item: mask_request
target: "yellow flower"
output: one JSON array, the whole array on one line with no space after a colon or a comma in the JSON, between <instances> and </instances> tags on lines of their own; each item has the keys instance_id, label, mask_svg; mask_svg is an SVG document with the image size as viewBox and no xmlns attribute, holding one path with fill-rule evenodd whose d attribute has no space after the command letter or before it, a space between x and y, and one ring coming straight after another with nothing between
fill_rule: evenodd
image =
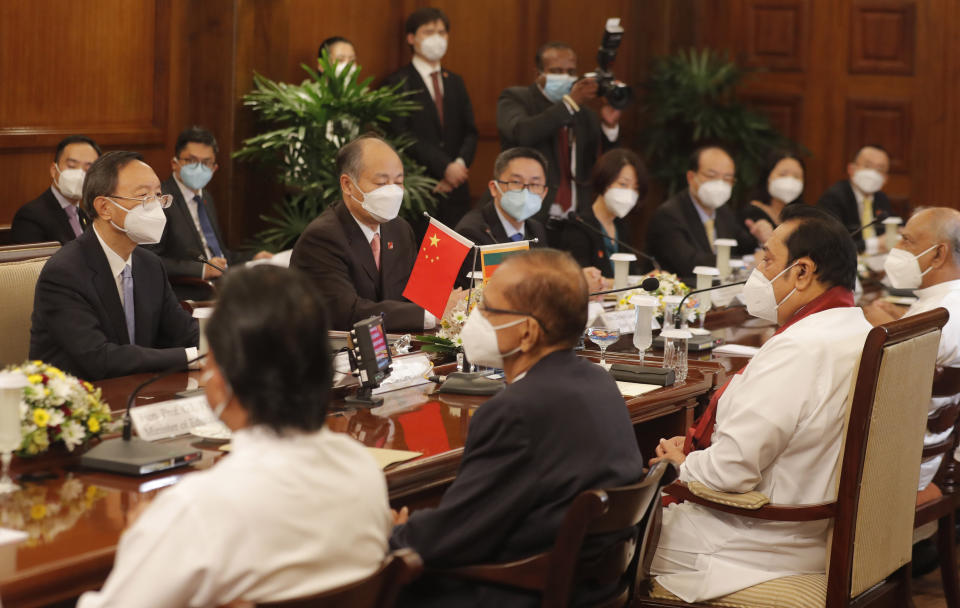
<instances>
[{"instance_id":1,"label":"yellow flower","mask_svg":"<svg viewBox=\"0 0 960 608\"><path fill-rule=\"evenodd\" d=\"M27 379L29 383L34 384L41 384L42 382L42 375L38 374L31 374L33 375L29 375Z\"/></svg>"},{"instance_id":2,"label":"yellow flower","mask_svg":"<svg viewBox=\"0 0 960 608\"><path fill-rule=\"evenodd\" d=\"M46 514L47 510L45 504L39 503L35 504L31 507L30 514L31 518L35 520L39 520L44 518Z\"/></svg>"},{"instance_id":3,"label":"yellow flower","mask_svg":"<svg viewBox=\"0 0 960 608\"><path fill-rule=\"evenodd\" d=\"M93 500L97 495L98 491L98 487L94 485L86 487L85 493L87 500Z\"/></svg>"},{"instance_id":4,"label":"yellow flower","mask_svg":"<svg viewBox=\"0 0 960 608\"><path fill-rule=\"evenodd\" d=\"M33 410L33 420L36 425L41 428L47 427L46 426L49 421L50 416L45 410L38 408Z\"/></svg>"},{"instance_id":5,"label":"yellow flower","mask_svg":"<svg viewBox=\"0 0 960 608\"><path fill-rule=\"evenodd\" d=\"M91 432L96 433L100 431L100 423L96 418L92 417L88 419L87 424L88 427Z\"/></svg>"},{"instance_id":6,"label":"yellow flower","mask_svg":"<svg viewBox=\"0 0 960 608\"><path fill-rule=\"evenodd\" d=\"M83 385L87 390L92 392L94 389L93 385L88 382L84 381L83 380Z\"/></svg>"}]
</instances>

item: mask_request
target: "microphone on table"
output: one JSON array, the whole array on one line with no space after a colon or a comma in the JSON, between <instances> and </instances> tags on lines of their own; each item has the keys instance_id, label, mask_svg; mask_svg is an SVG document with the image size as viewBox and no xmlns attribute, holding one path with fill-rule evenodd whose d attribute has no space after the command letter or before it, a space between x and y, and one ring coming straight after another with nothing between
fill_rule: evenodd
<instances>
[{"instance_id":1,"label":"microphone on table","mask_svg":"<svg viewBox=\"0 0 960 608\"><path fill-rule=\"evenodd\" d=\"M648 292L652 292L659 288L660 282L656 277L646 277L640 284L608 290L595 292L589 294L590 297L615 293L637 289L641 289Z\"/></svg>"},{"instance_id":2,"label":"microphone on table","mask_svg":"<svg viewBox=\"0 0 960 608\"><path fill-rule=\"evenodd\" d=\"M681 321L681 313L683 305L687 298L692 295L720 289L723 288L746 284L747 280L720 284L709 287L691 291L684 295L678 305L674 315L675 325L679 329Z\"/></svg>"},{"instance_id":3,"label":"microphone on table","mask_svg":"<svg viewBox=\"0 0 960 608\"><path fill-rule=\"evenodd\" d=\"M624 248L637 255L651 262L655 270L662 270L658 262L653 256L642 251L621 240L611 237L604 232L588 223L579 215L572 215L565 218L551 218L551 221L560 223L564 222L577 224L593 232L611 240L619 246Z\"/></svg>"},{"instance_id":4,"label":"microphone on table","mask_svg":"<svg viewBox=\"0 0 960 608\"><path fill-rule=\"evenodd\" d=\"M205 353L186 362L158 373L138 385L129 395L123 418L122 437L104 440L81 456L81 465L96 469L135 475L143 475L183 466L201 458L201 451L191 448L165 443L153 443L132 437L132 429L131 408L140 391L158 380L182 371L190 365L205 358Z\"/></svg>"},{"instance_id":5,"label":"microphone on table","mask_svg":"<svg viewBox=\"0 0 960 608\"><path fill-rule=\"evenodd\" d=\"M226 273L226 269L212 263L204 256L202 254L198 254L193 257L194 261L200 262L218 271L222 274Z\"/></svg>"},{"instance_id":6,"label":"microphone on table","mask_svg":"<svg viewBox=\"0 0 960 608\"><path fill-rule=\"evenodd\" d=\"M850 233L850 237L856 237L860 235L866 228L882 224L888 217L886 213L881 213L876 219L869 223L865 225L859 227L851 232Z\"/></svg>"}]
</instances>

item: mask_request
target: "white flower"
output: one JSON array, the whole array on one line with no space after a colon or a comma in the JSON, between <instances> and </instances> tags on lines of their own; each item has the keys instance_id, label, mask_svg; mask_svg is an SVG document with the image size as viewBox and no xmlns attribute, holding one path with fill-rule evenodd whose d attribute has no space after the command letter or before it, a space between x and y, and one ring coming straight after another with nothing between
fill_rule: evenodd
<instances>
[{"instance_id":1,"label":"white flower","mask_svg":"<svg viewBox=\"0 0 960 608\"><path fill-rule=\"evenodd\" d=\"M81 445L85 438L86 433L84 427L75 420L71 420L61 427L61 431L62 439L68 450L72 451L74 447Z\"/></svg>"},{"instance_id":2,"label":"white flower","mask_svg":"<svg viewBox=\"0 0 960 608\"><path fill-rule=\"evenodd\" d=\"M52 376L47 384L47 388L51 390L50 402L55 405L59 405L65 402L71 397L71 393L76 384L67 378L63 378Z\"/></svg>"},{"instance_id":3,"label":"white flower","mask_svg":"<svg viewBox=\"0 0 960 608\"><path fill-rule=\"evenodd\" d=\"M50 417L47 424L49 426L57 426L62 425L66 418L61 409L48 409L46 410Z\"/></svg>"}]
</instances>

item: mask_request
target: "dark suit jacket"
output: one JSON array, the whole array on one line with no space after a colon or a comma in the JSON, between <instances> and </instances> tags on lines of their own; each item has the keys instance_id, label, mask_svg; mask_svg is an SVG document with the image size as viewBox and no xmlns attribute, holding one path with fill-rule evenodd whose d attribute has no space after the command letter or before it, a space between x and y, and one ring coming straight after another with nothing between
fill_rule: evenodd
<instances>
[{"instance_id":1,"label":"dark suit jacket","mask_svg":"<svg viewBox=\"0 0 960 608\"><path fill-rule=\"evenodd\" d=\"M369 243L345 204L341 201L328 208L311 222L295 244L290 266L301 269L313 278L326 297L332 330L351 330L354 323L373 315L384 314L384 326L389 331L422 331L424 323L424 309L402 298L402 294L410 275L419 249L410 226L404 219L398 218L380 225L381 241L381 268L377 269Z\"/></svg>"},{"instance_id":2,"label":"dark suit jacket","mask_svg":"<svg viewBox=\"0 0 960 608\"><path fill-rule=\"evenodd\" d=\"M188 277L201 278L204 264L193 259L198 254L205 255L202 238L195 225L182 193L174 177L172 176L162 183L162 193L173 195L173 202L170 207L164 210L167 222L160 242L146 247L160 257L168 275L172 278L179 277ZM228 251L217 218L216 208L212 197L208 190L203 190L203 200L207 208L209 218L222 250L229 264L240 264L250 259L251 255Z\"/></svg>"},{"instance_id":3,"label":"dark suit jacket","mask_svg":"<svg viewBox=\"0 0 960 608\"><path fill-rule=\"evenodd\" d=\"M536 84L506 88L500 95L497 107L497 125L503 150L519 146L531 147L543 153L548 161L547 182L550 187L537 218L545 223L556 194L556 188L561 178L560 165L558 160L557 137L560 128L564 126L572 127L576 142L577 192L578 207L593 203L588 182L590 174L597 159L604 151L616 146L616 142L610 142L602 132L598 115L589 108L584 107L573 115L567 109L563 102L553 103L547 99Z\"/></svg>"},{"instance_id":4,"label":"dark suit jacket","mask_svg":"<svg viewBox=\"0 0 960 608\"><path fill-rule=\"evenodd\" d=\"M490 201L468 212L456 226L455 231L468 238L478 245L486 245L509 242L506 232L497 214L494 201ZM538 243L531 243L531 247L546 246L546 231L544 225L534 219L529 219L524 222L524 229L525 239L539 238ZM464 262L457 280L457 287L468 287L470 282L466 274L470 272L474 257L473 252L469 252ZM478 255L475 268L480 271L482 266Z\"/></svg>"},{"instance_id":5,"label":"dark suit jacket","mask_svg":"<svg viewBox=\"0 0 960 608\"><path fill-rule=\"evenodd\" d=\"M11 224L12 242L16 244L52 241L57 241L64 244L75 239L73 230L69 223L69 218L52 191L52 186L36 199L25 204L16 213ZM78 208L78 214L81 227L85 229L89 223L89 219L83 211Z\"/></svg>"},{"instance_id":6,"label":"dark suit jacket","mask_svg":"<svg viewBox=\"0 0 960 608\"><path fill-rule=\"evenodd\" d=\"M407 523L393 529L391 548L413 547L429 567L449 567L481 563L502 563L545 551L553 545L556 533L571 502L580 493L589 489L613 487L638 482L642 477L643 462L624 401L612 378L599 366L576 356L573 351L563 350L549 354L534 365L522 380L515 382L480 407L471 420L459 472L437 508L415 511ZM444 606L534 606L540 603L530 595L484 587L466 589L437 603Z\"/></svg>"},{"instance_id":7,"label":"dark suit jacket","mask_svg":"<svg viewBox=\"0 0 960 608\"><path fill-rule=\"evenodd\" d=\"M457 158L462 158L468 167L472 164L477 146L477 134L471 102L463 80L460 76L446 69L442 69L443 107L444 121L441 125L434 101L428 89L433 83L424 83L417 69L410 63L384 79L384 85L394 85L403 83L399 90L413 92L410 99L420 104L422 109L410 115L394 117L389 129L396 134L406 134L413 137L413 143L407 150L412 158L425 166L430 177L442 180L447 166ZM469 183L464 183L439 201L437 219L449 226L455 225L470 208Z\"/></svg>"},{"instance_id":8,"label":"dark suit jacket","mask_svg":"<svg viewBox=\"0 0 960 608\"><path fill-rule=\"evenodd\" d=\"M605 231L594 214L591 205L579 211L578 214L588 225L597 231L591 230L575 220L564 222L559 234L557 248L570 252L580 265L584 267L593 266L600 270L604 277L613 277L613 264L609 259L604 246L603 237L598 231ZM616 238L627 242L629 233L626 222L620 218L614 218L614 223L616 230ZM630 267L638 269L646 264L632 263ZM617 252L630 253L627 249L618 247Z\"/></svg>"},{"instance_id":9,"label":"dark suit jacket","mask_svg":"<svg viewBox=\"0 0 960 608\"><path fill-rule=\"evenodd\" d=\"M94 231L91 227L51 257L42 270L36 286L31 333L30 358L42 360L86 380L95 380L138 373L160 371L187 363L185 348L198 346L198 324L180 306L170 286L160 260L150 252L139 246L132 252L136 332L134 345L129 340L121 300L105 254Z\"/></svg>"},{"instance_id":10,"label":"dark suit jacket","mask_svg":"<svg viewBox=\"0 0 960 608\"><path fill-rule=\"evenodd\" d=\"M836 217L851 232L855 231L861 227L861 220L854 192L849 180L841 180L832 185L818 200L817 206L827 211ZM892 209L889 199L881 190L873 194L873 208L874 216L878 218L892 216ZM853 237L860 252L865 251L865 243L861 233ZM879 225L876 229L877 234L883 233L883 227Z\"/></svg>"},{"instance_id":11,"label":"dark suit jacket","mask_svg":"<svg viewBox=\"0 0 960 608\"><path fill-rule=\"evenodd\" d=\"M683 277L692 276L693 270L697 265L716 266L716 254L712 251L707 235L688 190L685 189L663 203L654 212L649 225L647 239L647 249L660 263L663 269ZM756 241L727 204L716 209L715 226L716 238L734 238L739 243L732 255L743 255L753 253L756 247Z\"/></svg>"}]
</instances>

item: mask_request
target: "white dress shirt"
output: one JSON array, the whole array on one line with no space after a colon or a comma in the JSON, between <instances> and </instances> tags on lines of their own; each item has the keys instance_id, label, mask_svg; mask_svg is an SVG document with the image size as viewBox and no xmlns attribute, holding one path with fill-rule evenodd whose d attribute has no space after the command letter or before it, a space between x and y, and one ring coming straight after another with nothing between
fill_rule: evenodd
<instances>
[{"instance_id":1,"label":"white dress shirt","mask_svg":"<svg viewBox=\"0 0 960 608\"><path fill-rule=\"evenodd\" d=\"M495 203L494 207L498 217L500 220L507 236L508 240L515 234L520 234L522 239L525 235L525 223L521 223L521 228L517 229Z\"/></svg>"},{"instance_id":2,"label":"white dress shirt","mask_svg":"<svg viewBox=\"0 0 960 608\"><path fill-rule=\"evenodd\" d=\"M125 310L126 304L123 290L122 279L122 274L125 267L129 265L132 273L132 268L133 258L132 253L126 261L108 245L102 238L95 223L93 229L96 236L104 252L116 284L121 304ZM187 347L185 350L187 361L192 361L198 357L198 347ZM198 369L201 362L195 362L190 365L191 369ZM130 337L131 345L134 341L133 335Z\"/></svg>"},{"instance_id":3,"label":"white dress shirt","mask_svg":"<svg viewBox=\"0 0 960 608\"><path fill-rule=\"evenodd\" d=\"M345 435L325 429L315 433L294 433L281 437L263 426L234 432L231 453L209 470L186 475L181 482L162 492L120 539L113 570L101 591L83 594L77 608L106 606L148 608L220 606L240 598L252 602L272 602L313 595L367 577L382 564L393 524L389 509L385 479L377 464L362 445Z\"/></svg>"},{"instance_id":4,"label":"white dress shirt","mask_svg":"<svg viewBox=\"0 0 960 608\"><path fill-rule=\"evenodd\" d=\"M932 310L943 306L949 312L950 318L942 330L936 363L938 367L960 367L960 280L945 282L915 291L918 300L911 305L904 316L911 316ZM924 490L933 479L942 461L942 455L922 461L921 466L918 490ZM954 401L955 397L932 398L929 407L930 414ZM926 433L924 440L925 445L935 444L949 436L951 429L939 434Z\"/></svg>"},{"instance_id":5,"label":"white dress shirt","mask_svg":"<svg viewBox=\"0 0 960 608\"><path fill-rule=\"evenodd\" d=\"M379 223L376 230L371 229L371 228L357 219L351 212L351 216L356 222L367 241L368 245L372 242L374 235L380 235L380 228ZM435 328L437 323L437 317L428 311L424 310L424 329L427 330ZM381 259L383 253L382 242L381 240Z\"/></svg>"},{"instance_id":6,"label":"white dress shirt","mask_svg":"<svg viewBox=\"0 0 960 608\"><path fill-rule=\"evenodd\" d=\"M442 76L443 70L439 63L435 67L425 60L417 55L413 55L412 64L425 84L427 91L432 99L436 102L436 95L433 86L432 73L440 71L440 76L438 79L439 86L441 93L445 93L445 89ZM465 162L461 157L457 157L454 162L457 162L465 166Z\"/></svg>"},{"instance_id":7,"label":"white dress shirt","mask_svg":"<svg viewBox=\"0 0 960 608\"><path fill-rule=\"evenodd\" d=\"M179 177L178 172L174 172L173 176L178 186L185 201L194 225L202 243L204 250L204 254L207 259L214 257L212 252L207 243L199 218L198 205L194 198L196 196L202 196L202 191L194 191L184 184ZM201 269L201 277L203 271Z\"/></svg>"},{"instance_id":8,"label":"white dress shirt","mask_svg":"<svg viewBox=\"0 0 960 608\"><path fill-rule=\"evenodd\" d=\"M807 316L766 342L740 375L733 376L718 403L716 426L710 447L690 453L680 468L680 480L688 482L696 480L716 490L741 493L756 489L769 497L772 503L798 505L833 501L836 497L836 472L841 449L846 400L867 333L872 329L859 307L834 308ZM661 536L651 569L663 586L687 602L714 598L779 577L795 574L825 572L826 542L830 521L798 522L766 521L719 512L691 503L674 504L664 510Z\"/></svg>"}]
</instances>

